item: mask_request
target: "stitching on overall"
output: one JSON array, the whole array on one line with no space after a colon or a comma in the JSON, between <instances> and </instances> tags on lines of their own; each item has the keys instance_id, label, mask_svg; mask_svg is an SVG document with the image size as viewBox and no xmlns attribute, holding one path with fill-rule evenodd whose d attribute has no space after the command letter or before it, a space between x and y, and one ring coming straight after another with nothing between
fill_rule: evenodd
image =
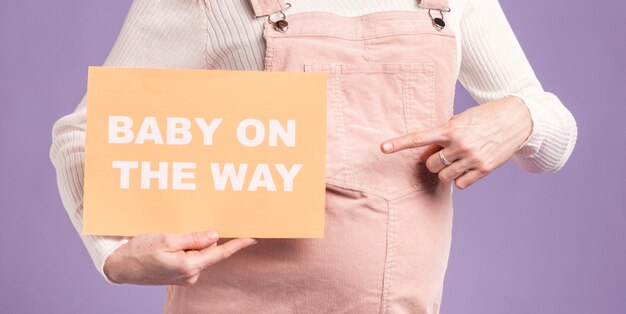
<instances>
[{"instance_id":1,"label":"stitching on overall","mask_svg":"<svg viewBox=\"0 0 626 314\"><path fill-rule=\"evenodd\" d=\"M409 75L409 71L405 69L403 72L403 80L402 95L404 111L405 129L405 133L409 134L407 133L414 131L409 128L409 125L412 125L415 112L414 114L411 109L412 101L414 96L411 92L409 88L409 81L412 77ZM415 160L418 158L416 149L410 149L412 155Z\"/></svg>"},{"instance_id":2,"label":"stitching on overall","mask_svg":"<svg viewBox=\"0 0 626 314\"><path fill-rule=\"evenodd\" d=\"M383 285L381 293L381 304L380 313L387 313L390 291L392 287L392 282L391 278L394 266L395 247L396 233L395 235L396 227L396 219L395 212L390 205L390 201L386 201L387 209L387 243L385 257L383 279Z\"/></svg>"},{"instance_id":3,"label":"stitching on overall","mask_svg":"<svg viewBox=\"0 0 626 314\"><path fill-rule=\"evenodd\" d=\"M415 95L410 87L413 83L417 81L417 75L423 73L425 68L429 64L420 64L416 65L410 64L406 64L403 68L403 83L402 96L404 108L405 122L405 133L416 131L409 128L411 127L417 119L417 112L413 111L411 106L418 106L419 104L415 99ZM398 194L402 195L408 192L421 190L431 185L433 182L425 182L425 184L411 184L408 188L392 193L388 193L388 197L398 196ZM418 150L414 148L410 149L413 160L418 161ZM430 107L428 109L431 113L434 108ZM415 173L416 177L417 173Z\"/></svg>"},{"instance_id":4,"label":"stitching on overall","mask_svg":"<svg viewBox=\"0 0 626 314\"><path fill-rule=\"evenodd\" d=\"M345 130L345 124L343 114L343 106L340 97L340 69L338 65L332 64L304 63L304 72L313 71L319 71L326 72L328 76L329 87L328 94L331 97L327 105L329 114L332 114L328 118L328 124L333 119L337 128L337 133L342 134L347 134ZM358 187L354 188L348 188L356 185L352 174L354 171L350 161L347 156L347 145L345 136L339 136L340 140L334 149L338 150L340 155L342 165L346 165L346 169L342 174L341 170L338 175L330 178L326 177L326 185L349 190L361 192Z\"/></svg>"},{"instance_id":5,"label":"stitching on overall","mask_svg":"<svg viewBox=\"0 0 626 314\"><path fill-rule=\"evenodd\" d=\"M373 61L369 48L370 50L369 45L370 45L369 40L365 39L367 40L363 40L364 44L364 48L366 57L366 61L369 63L370 62L374 62L374 59Z\"/></svg>"},{"instance_id":6,"label":"stitching on overall","mask_svg":"<svg viewBox=\"0 0 626 314\"><path fill-rule=\"evenodd\" d=\"M339 133L342 135L338 138L340 139L341 152L344 158L345 163L347 166L347 176L346 180L351 183L352 186L360 186L355 179L355 171L354 164L350 156L347 152L348 145L347 140L347 134L345 124L344 113L345 105L345 101L342 90L342 68L339 66L333 66L332 71L336 84L333 85L334 89L333 93L340 98L336 100L339 108L337 117L339 125L338 123Z\"/></svg>"},{"instance_id":7,"label":"stitching on overall","mask_svg":"<svg viewBox=\"0 0 626 314\"><path fill-rule=\"evenodd\" d=\"M432 64L427 67L428 71L429 83L429 107L431 112L434 112L430 116L430 124L432 127L436 127L435 123L440 120L437 119L440 110L436 106L435 101L436 103L437 90L436 92L437 84L436 79L437 75L435 66L436 65Z\"/></svg>"},{"instance_id":8,"label":"stitching on overall","mask_svg":"<svg viewBox=\"0 0 626 314\"><path fill-rule=\"evenodd\" d=\"M433 180L429 183L420 187L419 189L406 189L403 191L401 191L390 196L386 198L385 199L390 202L397 201L395 200L401 199L411 194L418 193L422 193L426 191L430 190L436 185L440 183L440 182L435 175Z\"/></svg>"},{"instance_id":9,"label":"stitching on overall","mask_svg":"<svg viewBox=\"0 0 626 314\"><path fill-rule=\"evenodd\" d=\"M267 38L265 34L266 34L266 32L265 28L268 28L267 24L264 24L264 27L263 36L266 37L265 43L266 45L264 63L264 71L272 71L273 67L273 63L275 58L275 38Z\"/></svg>"},{"instance_id":10,"label":"stitching on overall","mask_svg":"<svg viewBox=\"0 0 626 314\"><path fill-rule=\"evenodd\" d=\"M449 106L449 112L453 114L454 114L454 100L456 92L456 79L452 86L451 85L452 91L452 95L451 100ZM459 57L457 53L457 39L455 35L455 39L452 44L453 46L455 64L459 64ZM458 77L458 70L457 72L455 68L454 75L456 77Z\"/></svg>"}]
</instances>

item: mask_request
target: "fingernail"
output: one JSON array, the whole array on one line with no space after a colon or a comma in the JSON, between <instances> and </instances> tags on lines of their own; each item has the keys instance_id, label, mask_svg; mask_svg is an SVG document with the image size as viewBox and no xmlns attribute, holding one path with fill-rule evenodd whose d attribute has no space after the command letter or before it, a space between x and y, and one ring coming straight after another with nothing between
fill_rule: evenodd
<instances>
[{"instance_id":1,"label":"fingernail","mask_svg":"<svg viewBox=\"0 0 626 314\"><path fill-rule=\"evenodd\" d=\"M209 235L210 240L211 239L215 239L219 237L219 234L215 231L211 231Z\"/></svg>"},{"instance_id":2,"label":"fingernail","mask_svg":"<svg viewBox=\"0 0 626 314\"><path fill-rule=\"evenodd\" d=\"M393 144L388 142L386 143L384 143L383 146L382 145L384 151L389 151L393 149Z\"/></svg>"},{"instance_id":3,"label":"fingernail","mask_svg":"<svg viewBox=\"0 0 626 314\"><path fill-rule=\"evenodd\" d=\"M250 245L253 245L258 243L258 241L254 239L252 239L252 241Z\"/></svg>"}]
</instances>

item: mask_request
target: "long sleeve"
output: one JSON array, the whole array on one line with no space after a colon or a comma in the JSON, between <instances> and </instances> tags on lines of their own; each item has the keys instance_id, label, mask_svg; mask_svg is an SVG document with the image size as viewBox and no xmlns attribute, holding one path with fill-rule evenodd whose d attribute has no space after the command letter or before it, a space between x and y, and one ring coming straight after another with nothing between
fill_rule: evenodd
<instances>
[{"instance_id":1,"label":"long sleeve","mask_svg":"<svg viewBox=\"0 0 626 314\"><path fill-rule=\"evenodd\" d=\"M562 168L571 154L577 138L577 128L575 119L557 96L543 89L525 55L498 1L494 0L470 0L461 20L462 59L459 77L461 83L479 104L512 95L520 97L528 108L531 116L533 127L531 134L511 158L518 166L530 172L555 172Z\"/></svg>"},{"instance_id":2,"label":"long sleeve","mask_svg":"<svg viewBox=\"0 0 626 314\"><path fill-rule=\"evenodd\" d=\"M205 54L207 42L205 19L205 8L200 1L189 0L185 1L161 0L135 0L131 6L116 42L105 61L103 66L182 68L206 68ZM104 263L110 254L128 241L131 237L82 235L82 213L85 137L86 109L86 97L83 98L73 113L60 118L53 126L50 158L56 169L58 188L64 207L90 255L96 268L109 284L116 284L107 277L103 270Z\"/></svg>"}]
</instances>

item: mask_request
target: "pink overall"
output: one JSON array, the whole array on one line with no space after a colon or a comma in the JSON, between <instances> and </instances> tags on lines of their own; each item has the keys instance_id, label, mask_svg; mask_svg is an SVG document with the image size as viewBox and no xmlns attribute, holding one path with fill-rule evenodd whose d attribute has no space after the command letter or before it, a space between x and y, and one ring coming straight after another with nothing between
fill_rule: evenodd
<instances>
[{"instance_id":1,"label":"pink overall","mask_svg":"<svg viewBox=\"0 0 626 314\"><path fill-rule=\"evenodd\" d=\"M452 223L451 185L441 183L418 158L424 148L403 151L387 155L380 152L381 141L410 132L427 129L444 123L451 117L456 79L456 39L451 27L440 27L449 3L445 0L422 0L419 5L432 10L374 12L352 18L325 12L305 12L289 15L283 0L251 0L256 17L271 15L272 19L265 22L263 36L266 42L265 71L323 71L328 74L327 173L325 235L323 239L258 239L258 243L203 271L197 283L192 286L167 286L166 313L439 313L450 247Z\"/></svg>"}]
</instances>

